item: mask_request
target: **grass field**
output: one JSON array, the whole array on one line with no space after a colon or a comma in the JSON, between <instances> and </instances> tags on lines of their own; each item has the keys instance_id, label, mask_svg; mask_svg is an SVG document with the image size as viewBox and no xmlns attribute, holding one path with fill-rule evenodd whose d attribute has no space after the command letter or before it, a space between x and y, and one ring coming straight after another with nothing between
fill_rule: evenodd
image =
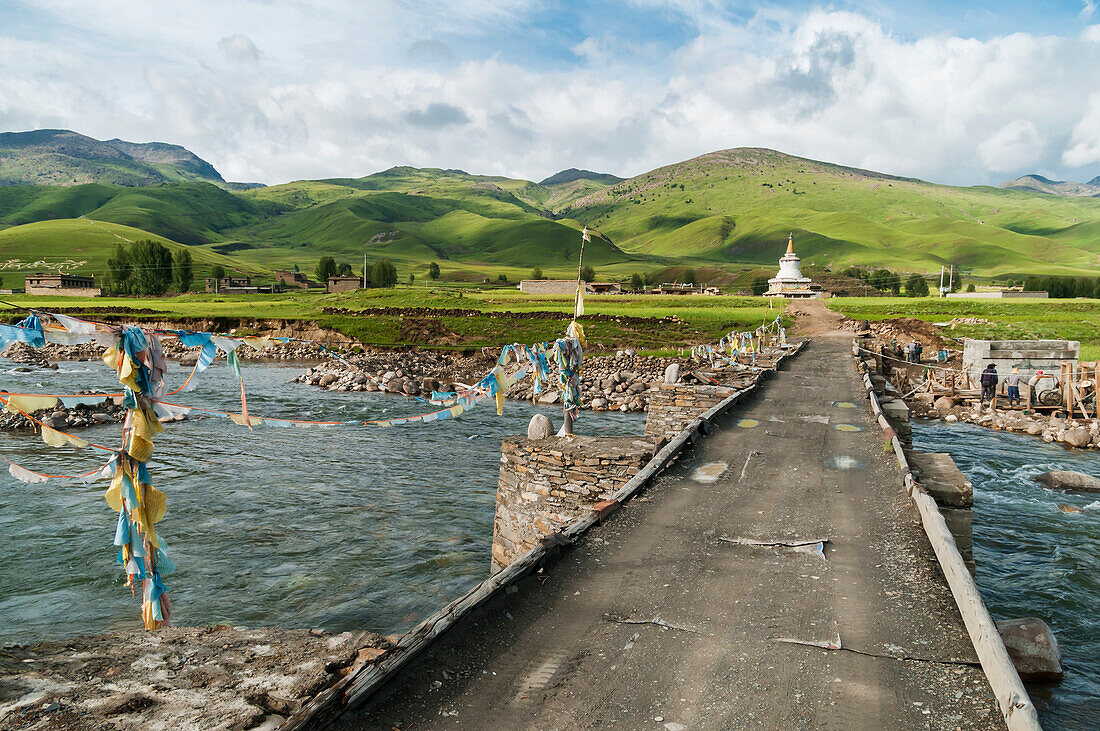
<instances>
[{"instance_id":1,"label":"grass field","mask_svg":"<svg viewBox=\"0 0 1100 731\"><path fill-rule=\"evenodd\" d=\"M189 318L238 320L263 319L298 320L332 328L370 345L388 346L414 345L460 349L549 340L560 336L569 320L554 316L532 317L523 313L571 313L573 304L570 296L530 296L509 289L477 291L467 287L401 287L330 295L319 293L290 293L271 295L192 295L164 298L59 298L8 296L5 301L46 311L52 308L112 308L111 318L137 321ZM584 324L591 351L606 352L630 346L643 352L666 351L714 341L732 330L750 330L773 319L783 311L778 303L774 309L758 298L628 296L586 296ZM370 312L378 308L431 308L434 313ZM628 318L660 318L674 316L676 320L634 322ZM325 313L325 308L354 311L350 314ZM591 315L611 316L622 320L595 320ZM9 320L22 314L12 310Z\"/></svg>"},{"instance_id":2,"label":"grass field","mask_svg":"<svg viewBox=\"0 0 1100 731\"><path fill-rule=\"evenodd\" d=\"M1077 340L1081 342L1081 359L1086 360L1100 359L1100 300L1028 300L1000 301L933 298L836 298L825 301L829 308L853 319L878 320L899 317L911 317L930 322L947 322L955 318L978 317L992 321L992 325L959 325L953 330L945 330L946 335L976 339L1058 339Z\"/></svg>"}]
</instances>

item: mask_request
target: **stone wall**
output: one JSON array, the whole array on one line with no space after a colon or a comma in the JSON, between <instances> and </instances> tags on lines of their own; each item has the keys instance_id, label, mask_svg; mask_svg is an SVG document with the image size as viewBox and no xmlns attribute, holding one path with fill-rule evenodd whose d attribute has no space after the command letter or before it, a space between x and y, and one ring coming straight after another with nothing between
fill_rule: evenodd
<instances>
[{"instance_id":1,"label":"stone wall","mask_svg":"<svg viewBox=\"0 0 1100 731\"><path fill-rule=\"evenodd\" d=\"M502 444L492 551L492 573L496 573L535 546L540 539L567 526L588 512L596 503L609 498L645 466L653 454L653 441L634 437L594 437L576 436L571 438L555 437L533 440L522 437L508 437Z\"/></svg>"},{"instance_id":2,"label":"stone wall","mask_svg":"<svg viewBox=\"0 0 1100 731\"><path fill-rule=\"evenodd\" d=\"M649 404L645 429L645 436L657 439L671 437L678 433L693 420L734 393L736 389L725 386L692 385L682 384L668 385L666 384L649 393Z\"/></svg>"},{"instance_id":3,"label":"stone wall","mask_svg":"<svg viewBox=\"0 0 1100 731\"><path fill-rule=\"evenodd\" d=\"M101 288L97 287L39 287L27 285L25 293L29 295L46 296L98 297L101 296Z\"/></svg>"},{"instance_id":4,"label":"stone wall","mask_svg":"<svg viewBox=\"0 0 1100 731\"><path fill-rule=\"evenodd\" d=\"M1009 341L967 340L964 345L963 358L963 369L967 371L972 381L978 383L982 371L990 362L996 365L999 377L1003 379L1015 365L1027 379L1038 370L1059 372L1062 360L1077 362L1080 350L1080 341L1052 340L1015 340Z\"/></svg>"}]
</instances>

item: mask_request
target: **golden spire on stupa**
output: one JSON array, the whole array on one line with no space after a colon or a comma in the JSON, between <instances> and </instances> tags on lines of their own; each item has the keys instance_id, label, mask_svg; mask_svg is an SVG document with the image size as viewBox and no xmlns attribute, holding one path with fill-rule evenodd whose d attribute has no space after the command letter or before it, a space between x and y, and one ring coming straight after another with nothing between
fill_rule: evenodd
<instances>
[{"instance_id":1,"label":"golden spire on stupa","mask_svg":"<svg viewBox=\"0 0 1100 731\"><path fill-rule=\"evenodd\" d=\"M794 255L793 242L793 231L789 236L788 245L786 255Z\"/></svg>"}]
</instances>

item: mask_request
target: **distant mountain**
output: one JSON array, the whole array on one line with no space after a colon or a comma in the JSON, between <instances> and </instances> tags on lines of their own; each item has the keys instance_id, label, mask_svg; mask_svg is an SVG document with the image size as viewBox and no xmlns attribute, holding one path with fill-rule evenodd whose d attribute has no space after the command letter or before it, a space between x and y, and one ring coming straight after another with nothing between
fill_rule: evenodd
<instances>
[{"instance_id":1,"label":"distant mountain","mask_svg":"<svg viewBox=\"0 0 1100 731\"><path fill-rule=\"evenodd\" d=\"M134 187L170 182L186 182L201 181L222 185L226 182L212 165L181 146L157 142L135 143L117 139L102 141L68 130L43 129L26 132L0 133L0 185L21 185L25 184L69 186L91 183L102 183Z\"/></svg>"},{"instance_id":2,"label":"distant mountain","mask_svg":"<svg viewBox=\"0 0 1100 731\"><path fill-rule=\"evenodd\" d=\"M604 173L597 173L592 171L573 168L569 168L550 176L539 182L539 185L547 187L568 183L579 180L587 180L608 185L622 181L623 178L610 174Z\"/></svg>"},{"instance_id":3,"label":"distant mountain","mask_svg":"<svg viewBox=\"0 0 1100 731\"><path fill-rule=\"evenodd\" d=\"M1029 174L1012 181L1002 183L997 187L1013 190L1027 190L1054 195L1077 197L1100 197L1100 175L1086 183L1078 183L1070 181L1055 181L1036 174Z\"/></svg>"}]
</instances>

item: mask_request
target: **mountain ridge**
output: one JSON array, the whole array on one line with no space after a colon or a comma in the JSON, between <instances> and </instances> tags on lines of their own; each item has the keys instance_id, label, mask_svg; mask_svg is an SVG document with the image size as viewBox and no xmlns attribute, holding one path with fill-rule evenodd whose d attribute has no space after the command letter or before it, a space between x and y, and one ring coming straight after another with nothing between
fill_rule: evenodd
<instances>
[{"instance_id":1,"label":"mountain ridge","mask_svg":"<svg viewBox=\"0 0 1100 731\"><path fill-rule=\"evenodd\" d=\"M99 140L70 130L56 129L40 129L27 132L0 132L0 185L23 185L28 184L68 186L90 183L104 183L135 187L171 182L202 181L222 185L227 183L211 164L180 145L159 142L135 143L119 139Z\"/></svg>"},{"instance_id":2,"label":"mountain ridge","mask_svg":"<svg viewBox=\"0 0 1100 731\"><path fill-rule=\"evenodd\" d=\"M1014 180L1001 183L998 188L1014 190L1029 190L1050 195L1055 195L1073 197L1100 197L1100 175L1085 183L1079 183L1071 181L1060 181L1052 180L1038 174L1028 174Z\"/></svg>"}]
</instances>

